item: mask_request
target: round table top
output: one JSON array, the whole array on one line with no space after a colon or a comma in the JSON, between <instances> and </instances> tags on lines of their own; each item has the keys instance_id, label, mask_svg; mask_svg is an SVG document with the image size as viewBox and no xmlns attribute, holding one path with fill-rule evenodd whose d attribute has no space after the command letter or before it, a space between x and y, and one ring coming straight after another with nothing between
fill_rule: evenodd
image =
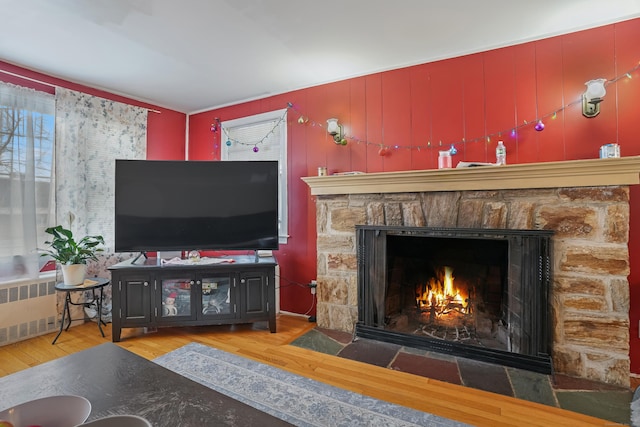
<instances>
[{"instance_id":1,"label":"round table top","mask_svg":"<svg viewBox=\"0 0 640 427\"><path fill-rule=\"evenodd\" d=\"M83 284L77 285L68 285L64 283L57 283L54 288L59 291L80 291L96 289L105 286L110 283L110 280L108 279L97 277L92 277L90 278L86 278Z\"/></svg>"}]
</instances>

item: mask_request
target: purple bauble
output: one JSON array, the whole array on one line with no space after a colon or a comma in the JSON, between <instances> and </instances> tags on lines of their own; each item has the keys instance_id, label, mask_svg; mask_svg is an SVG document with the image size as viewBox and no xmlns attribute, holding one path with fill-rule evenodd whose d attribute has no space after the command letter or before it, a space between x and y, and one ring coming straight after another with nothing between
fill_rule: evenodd
<instances>
[{"instance_id":1,"label":"purple bauble","mask_svg":"<svg viewBox=\"0 0 640 427\"><path fill-rule=\"evenodd\" d=\"M538 121L534 128L536 131L540 131L544 130L545 126L543 122L542 121Z\"/></svg>"},{"instance_id":2,"label":"purple bauble","mask_svg":"<svg viewBox=\"0 0 640 427\"><path fill-rule=\"evenodd\" d=\"M259 151L259 148L256 146L253 147L253 152L256 153Z\"/></svg>"}]
</instances>

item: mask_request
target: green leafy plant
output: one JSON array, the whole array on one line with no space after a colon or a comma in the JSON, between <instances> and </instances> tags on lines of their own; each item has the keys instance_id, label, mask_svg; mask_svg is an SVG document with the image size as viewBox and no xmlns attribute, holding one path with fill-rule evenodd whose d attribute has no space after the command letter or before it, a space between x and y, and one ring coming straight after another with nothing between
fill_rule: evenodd
<instances>
[{"instance_id":1,"label":"green leafy plant","mask_svg":"<svg viewBox=\"0 0 640 427\"><path fill-rule=\"evenodd\" d=\"M73 239L73 234L69 229L65 229L61 224L57 226L48 228L44 231L53 236L52 240L44 242L49 245L51 249L43 250L42 256L50 256L61 264L65 265L72 264L86 264L88 260L97 260L97 253L105 250L97 246L104 243L104 238L100 235L90 236L86 236L77 241Z\"/></svg>"}]
</instances>

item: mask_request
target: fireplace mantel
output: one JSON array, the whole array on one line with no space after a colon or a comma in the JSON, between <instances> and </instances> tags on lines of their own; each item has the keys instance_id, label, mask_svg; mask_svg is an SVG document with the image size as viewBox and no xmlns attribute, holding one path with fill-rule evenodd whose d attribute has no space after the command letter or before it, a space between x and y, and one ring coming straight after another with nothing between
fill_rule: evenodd
<instances>
[{"instance_id":1,"label":"fireplace mantel","mask_svg":"<svg viewBox=\"0 0 640 427\"><path fill-rule=\"evenodd\" d=\"M515 189L633 185L640 183L640 156L617 158L564 161L464 168L372 173L306 177L301 178L310 186L312 195L388 193L415 192Z\"/></svg>"}]
</instances>

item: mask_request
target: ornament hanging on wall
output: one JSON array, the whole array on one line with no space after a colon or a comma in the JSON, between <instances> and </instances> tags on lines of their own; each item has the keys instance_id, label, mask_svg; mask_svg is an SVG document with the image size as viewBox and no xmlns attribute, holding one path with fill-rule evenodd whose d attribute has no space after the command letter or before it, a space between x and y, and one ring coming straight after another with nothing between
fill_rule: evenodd
<instances>
[{"instance_id":1,"label":"ornament hanging on wall","mask_svg":"<svg viewBox=\"0 0 640 427\"><path fill-rule=\"evenodd\" d=\"M544 130L545 126L541 119L539 120L534 127L534 128L536 131L540 131Z\"/></svg>"},{"instance_id":2,"label":"ornament hanging on wall","mask_svg":"<svg viewBox=\"0 0 640 427\"><path fill-rule=\"evenodd\" d=\"M378 155L382 157L386 156L388 154L388 150L387 148L383 146L378 151Z\"/></svg>"},{"instance_id":3,"label":"ornament hanging on wall","mask_svg":"<svg viewBox=\"0 0 640 427\"><path fill-rule=\"evenodd\" d=\"M220 119L216 117L211 125L210 130L214 133L218 131L219 127Z\"/></svg>"},{"instance_id":4,"label":"ornament hanging on wall","mask_svg":"<svg viewBox=\"0 0 640 427\"><path fill-rule=\"evenodd\" d=\"M273 119L273 127L267 132L264 135L259 141L251 140L253 141L243 141L232 137L229 133L227 128L223 126L219 119L217 117L211 127L216 126L216 130L218 130L225 136L225 145L228 147L234 146L239 149L251 149L254 153L258 153L260 150L259 146L267 141L275 135L275 130L282 124L286 125L287 123L286 119L288 110L287 108L277 120ZM292 103L287 103L290 108Z\"/></svg>"}]
</instances>

